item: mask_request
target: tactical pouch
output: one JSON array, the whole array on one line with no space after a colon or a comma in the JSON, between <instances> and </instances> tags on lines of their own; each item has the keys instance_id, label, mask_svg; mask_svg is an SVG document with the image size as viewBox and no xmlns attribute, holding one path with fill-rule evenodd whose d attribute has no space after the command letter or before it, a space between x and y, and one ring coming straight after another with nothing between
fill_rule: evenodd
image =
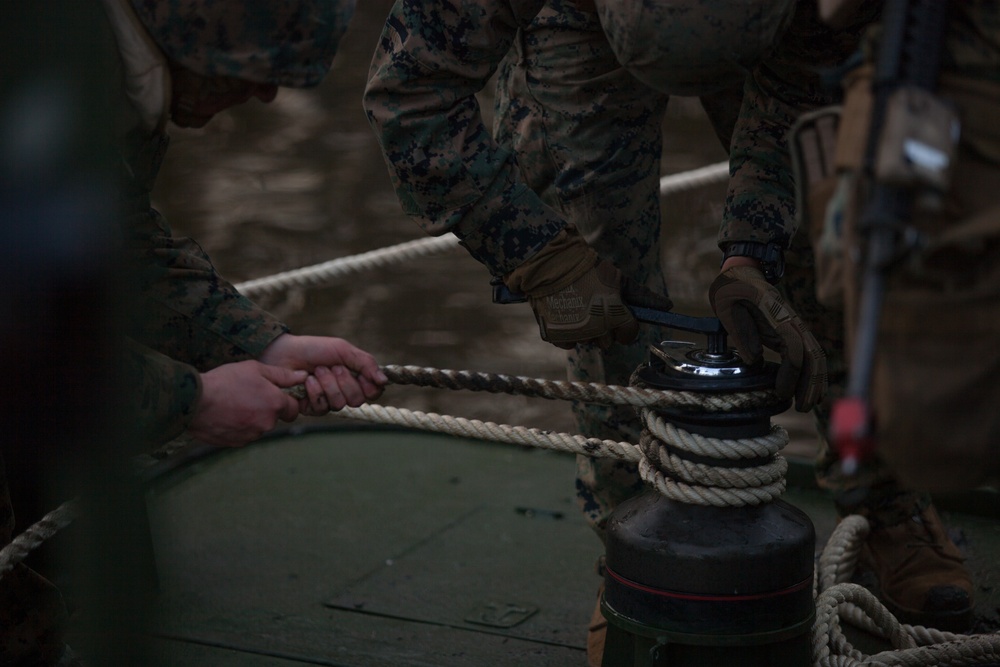
<instances>
[{"instance_id":1,"label":"tactical pouch","mask_svg":"<svg viewBox=\"0 0 1000 667\"><path fill-rule=\"evenodd\" d=\"M840 107L831 106L803 115L792 128L789 143L792 154L793 175L796 187L796 213L799 233L808 234L816 262L816 297L826 307L839 307L842 302L843 288L843 224L842 203L845 187L842 179L837 173L834 159L841 113Z\"/></svg>"},{"instance_id":2,"label":"tactical pouch","mask_svg":"<svg viewBox=\"0 0 1000 667\"><path fill-rule=\"evenodd\" d=\"M917 209L909 222L923 240L890 274L881 313L872 399L878 425L879 454L904 485L935 491L958 491L984 483L995 483L1000 472L1000 382L1000 346L1000 205L1000 129L996 120L1000 111L1000 86L994 83L945 75L940 78L940 95L954 103L962 118L962 133L943 207L938 210Z\"/></svg>"},{"instance_id":3,"label":"tactical pouch","mask_svg":"<svg viewBox=\"0 0 1000 667\"><path fill-rule=\"evenodd\" d=\"M905 86L893 92L886 105L886 112L875 160L875 175L879 181L890 185L913 188L927 187L939 193L946 192L949 186L958 144L960 124L956 113L951 105L928 91L914 86Z\"/></svg>"}]
</instances>

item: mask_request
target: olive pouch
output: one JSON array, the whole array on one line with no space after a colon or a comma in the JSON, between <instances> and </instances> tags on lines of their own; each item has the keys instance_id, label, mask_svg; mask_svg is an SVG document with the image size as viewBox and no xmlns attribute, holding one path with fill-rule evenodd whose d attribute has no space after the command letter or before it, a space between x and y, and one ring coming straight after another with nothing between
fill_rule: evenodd
<instances>
[{"instance_id":1,"label":"olive pouch","mask_svg":"<svg viewBox=\"0 0 1000 667\"><path fill-rule=\"evenodd\" d=\"M815 258L817 299L827 307L839 307L842 301L843 285L843 207L840 203L845 189L844 180L837 172L835 158L841 111L839 105L819 109L801 116L791 130L789 140L792 156L793 176L796 189L796 214L799 233L808 234Z\"/></svg>"}]
</instances>

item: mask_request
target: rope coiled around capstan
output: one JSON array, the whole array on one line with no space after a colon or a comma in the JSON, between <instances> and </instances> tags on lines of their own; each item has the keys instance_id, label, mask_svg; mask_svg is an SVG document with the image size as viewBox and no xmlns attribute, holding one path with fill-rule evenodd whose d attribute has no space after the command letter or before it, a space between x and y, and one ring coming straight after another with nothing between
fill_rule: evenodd
<instances>
[{"instance_id":1,"label":"rope coiled around capstan","mask_svg":"<svg viewBox=\"0 0 1000 667\"><path fill-rule=\"evenodd\" d=\"M787 462L779 453L788 443L789 437L785 429L772 423L769 432L761 436L733 439L721 439L687 431L673 423L652 407L646 407L639 410L644 427L639 446L644 456L639 463L640 477L667 498L686 503L719 507L767 504L780 496L786 488L785 475L788 468ZM746 392L756 403L754 408L780 405L780 400L772 390ZM699 393L705 402L700 406L703 412L719 412L707 408L715 394ZM644 388L645 384L635 372L631 381L634 388ZM751 405L748 400L742 407Z\"/></svg>"}]
</instances>

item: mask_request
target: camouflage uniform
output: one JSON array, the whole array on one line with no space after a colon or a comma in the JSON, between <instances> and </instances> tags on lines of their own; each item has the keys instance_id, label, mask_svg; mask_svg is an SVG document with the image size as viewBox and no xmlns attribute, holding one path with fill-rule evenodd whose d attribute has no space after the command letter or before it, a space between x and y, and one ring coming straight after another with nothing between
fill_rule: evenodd
<instances>
[{"instance_id":1,"label":"camouflage uniform","mask_svg":"<svg viewBox=\"0 0 1000 667\"><path fill-rule=\"evenodd\" d=\"M978 462L939 454L956 432L947 430L956 413L977 413L969 432L979 435L991 428L995 446L997 383L986 379L997 372L997 354L988 351L996 337L996 270L996 245L972 252L944 282L945 288L932 296L920 292L929 276L906 277L907 271L894 270L883 311L874 399L884 392L892 394L903 414L890 415L881 402L878 407L881 457L865 465L857 476L844 478L836 455L823 439L824 451L816 465L819 484L832 492L839 513L860 513L869 519L871 531L862 550L860 563L878 577L880 598L901 621L961 632L972 622L973 583L928 496L911 488L931 488L925 481L933 478L940 489L945 474L952 480L978 477L996 457L982 451L983 437L963 453L978 452ZM843 329L851 308L826 308L817 300L817 281L829 283L814 256L813 224L796 230L796 221L814 202L797 211L786 140L788 130L802 113L835 101L816 86L788 86L818 79L801 65L824 64L824 56L844 57L856 44L860 57L874 52L882 3L861 3L851 25L832 34L816 22L815 12L800 3L795 22L774 55L748 79L741 121L751 121L752 133L737 127L732 154L733 174L720 241L775 242L787 247L784 287L789 300L820 341L827 356L831 392L814 413L821 435L828 431L831 402L844 393L846 376L845 343L853 329ZM991 91L963 109L962 96L956 96L965 126L946 224L967 220L991 205L985 192L995 191L1000 152L987 118L995 115L1000 79L1000 19L994 2L951 3L942 72L942 90L949 97L950 76L956 73L993 84ZM867 136L867 113L860 115L861 125L848 125L860 116L848 110L848 97L836 152L836 166L842 169L841 147L855 136ZM939 457L937 465L922 465L923 482L916 482L911 461L929 450ZM960 380L975 384L975 390L957 391L963 360L975 359L976 369ZM952 289L964 279L976 275L975 288L964 293ZM958 406L938 399L938 386ZM905 426L887 434L887 422ZM914 419L914 408L931 419ZM855 215L848 203L844 219ZM977 151L979 141L989 148L984 152ZM919 421L921 433L908 426ZM950 353L953 363L940 361ZM964 336L962 347L953 343ZM836 37L832 44L823 35Z\"/></svg>"},{"instance_id":2,"label":"camouflage uniform","mask_svg":"<svg viewBox=\"0 0 1000 667\"><path fill-rule=\"evenodd\" d=\"M108 107L116 111L121 155L120 183L122 235L128 293L122 295L121 310L126 314L122 366L128 391L124 408L139 442L131 443L133 451L143 451L177 437L189 423L201 391L200 374L222 364L256 358L270 342L289 329L250 301L220 276L203 250L191 239L174 237L165 219L151 207L150 194L169 140L164 132L165 116L155 121L159 109L147 110L135 93L150 91L129 78L128 60L137 41L122 40L122 33L109 30L106 38L120 40L122 85ZM321 8L306 0L278 0L240 9L233 3L187 0L178 3L108 0L109 16L139 17L163 52L173 60L204 76L230 76L253 82L303 87L317 84L331 65L339 38L353 12L354 0L323 4ZM55 664L62 653L67 609L56 587L21 563L0 579L0 664L13 667L41 667ZM0 456L0 546L8 544L15 534L14 512ZM28 517L19 530L41 517Z\"/></svg>"},{"instance_id":3,"label":"camouflage uniform","mask_svg":"<svg viewBox=\"0 0 1000 667\"><path fill-rule=\"evenodd\" d=\"M815 3L801 0L796 4L794 20L771 56L753 70L745 81L743 106L736 127L730 154L731 177L719 237L720 248L737 241L774 243L785 249L785 274L779 288L825 350L830 387L824 400L813 412L819 434L828 433L830 406L845 390L847 366L844 355L844 320L842 311L825 307L816 299L815 260L807 229L798 229L795 192L788 141L789 129L803 113L838 102L839 91L821 79L821 70L834 71L860 48L862 35L881 10L880 3L870 3L851 25L835 31L820 21ZM916 502L917 495L902 491L884 465L876 462L850 481L840 477L836 457L821 434L823 452L816 466L819 484L832 491L841 514L856 512L863 501L867 507L890 507L904 493Z\"/></svg>"},{"instance_id":4,"label":"camouflage uniform","mask_svg":"<svg viewBox=\"0 0 1000 667\"><path fill-rule=\"evenodd\" d=\"M121 184L126 258L137 290L128 297L142 317L131 318L124 370L130 384L138 387L133 395L142 423L138 431L149 436L143 447L164 443L180 434L189 422L200 391L199 373L226 363L256 358L270 342L289 329L251 302L220 276L205 253L193 239L173 237L168 223L150 204L150 193L169 141L165 133L142 123L133 106L122 96L123 168ZM219 3L197 0L164 3L147 0L128 0L138 19L168 59L202 75L234 77L246 81L304 88L318 84L330 67L341 36L354 12L354 0L320 3L304 0L272 0L266 3Z\"/></svg>"},{"instance_id":5,"label":"camouflage uniform","mask_svg":"<svg viewBox=\"0 0 1000 667\"><path fill-rule=\"evenodd\" d=\"M595 14L569 0L549 0L529 24L520 31L498 77L495 136L500 145L514 149L520 177L543 201L576 226L599 255L613 262L627 277L663 295L667 290L660 260L659 162L663 139L661 127L668 98L639 82L619 65ZM577 456L577 494L586 518L602 533L610 508L643 488L634 465L614 460ZM649 344L663 339L660 327L642 326L636 342L603 350L595 345L578 345L568 354L568 371L571 380L627 385L632 372L644 361ZM638 442L641 427L632 408L573 405L579 430L590 437Z\"/></svg>"},{"instance_id":6,"label":"camouflage uniform","mask_svg":"<svg viewBox=\"0 0 1000 667\"><path fill-rule=\"evenodd\" d=\"M819 433L828 432L830 405L846 388L844 317L842 310L825 307L816 299L815 260L807 229L798 229L787 141L788 130L802 113L836 102L839 95L821 85L818 69L839 67L853 51L871 51L864 37L880 16L881 3L864 3L850 26L834 31L820 23L813 2L799 2L794 22L774 54L747 79L743 108L738 122L731 153L731 179L720 236L720 247L731 241L775 242L786 248L786 273L781 288L825 350L831 387L826 400L814 412ZM823 437L823 452L816 466L819 484L832 491L840 513L861 512L878 522L893 524L914 507L926 507L931 502L928 495L902 489L894 474L878 459L865 466L859 475L847 479L841 475L837 458ZM997 81L1000 50L990 36L998 34L997 17L989 2L953 3L943 71L960 71L969 76Z\"/></svg>"},{"instance_id":7,"label":"camouflage uniform","mask_svg":"<svg viewBox=\"0 0 1000 667\"><path fill-rule=\"evenodd\" d=\"M381 143L402 208L429 234L456 233L473 256L497 276L504 276L553 238L569 221L576 225L593 248L629 278L662 295L667 293L660 257L659 163L662 144L662 122L668 97L642 84L619 65L591 5L570 0L491 2L480 1L473 12L467 2L458 9L440 2L397 2L391 12L374 57L364 105ZM579 456L577 489L584 512L600 534L610 509L643 487L632 464ZM568 357L570 379L627 385L632 372L643 362L649 344L663 339L658 328L643 326L637 342L603 351L596 345L578 344ZM589 436L637 442L641 428L632 409L575 405L580 431ZM494 134L483 125L475 95L500 66ZM703 101L719 127L720 139L727 144L736 106L717 94Z\"/></svg>"},{"instance_id":8,"label":"camouflage uniform","mask_svg":"<svg viewBox=\"0 0 1000 667\"><path fill-rule=\"evenodd\" d=\"M219 275L209 259L194 240L173 237L165 219L150 206L149 193L168 140L165 135L142 137L133 131L127 179L124 184L126 256L136 289L130 296L140 317L129 317L129 337L125 349L125 374L130 386L135 386L133 411L139 415L144 441L136 444L143 448L159 445L179 435L189 423L200 394L200 373L226 363L256 358L272 340L289 329L250 301Z\"/></svg>"}]
</instances>

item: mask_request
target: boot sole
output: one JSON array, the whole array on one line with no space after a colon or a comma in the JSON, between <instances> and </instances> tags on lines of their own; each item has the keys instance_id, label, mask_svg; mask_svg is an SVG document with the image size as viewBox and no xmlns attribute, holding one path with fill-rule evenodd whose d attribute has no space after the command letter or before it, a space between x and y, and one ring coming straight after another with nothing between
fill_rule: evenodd
<instances>
[{"instance_id":1,"label":"boot sole","mask_svg":"<svg viewBox=\"0 0 1000 667\"><path fill-rule=\"evenodd\" d=\"M885 606L900 622L911 625L918 625L954 633L964 633L972 627L974 614L974 609L970 607L964 610L941 612L917 612L899 607L890 600L882 598L882 602Z\"/></svg>"}]
</instances>

